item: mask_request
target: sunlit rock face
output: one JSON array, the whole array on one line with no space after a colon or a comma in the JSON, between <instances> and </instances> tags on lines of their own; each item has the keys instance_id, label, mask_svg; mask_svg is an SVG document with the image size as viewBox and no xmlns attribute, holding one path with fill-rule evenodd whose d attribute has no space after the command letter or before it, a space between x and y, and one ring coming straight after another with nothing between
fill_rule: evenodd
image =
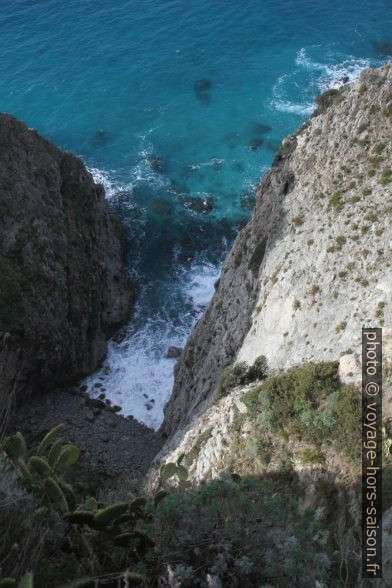
<instances>
[{"instance_id":1,"label":"sunlit rock face","mask_svg":"<svg viewBox=\"0 0 392 588\"><path fill-rule=\"evenodd\" d=\"M294 135L285 140L272 168L263 179L257 191L257 202L252 218L239 235L224 265L218 288L208 309L193 331L176 367L173 395L166 407L163 429L169 436L209 405L222 370L237 360L251 364L259 355L265 355L271 370L285 369L305 361L335 360L344 355L360 354L362 326L379 326L391 324L392 257L391 252L392 172L391 168L392 92L392 64L388 64L381 68L364 72L358 82L320 96L318 108L310 120Z\"/></svg>"}]
</instances>

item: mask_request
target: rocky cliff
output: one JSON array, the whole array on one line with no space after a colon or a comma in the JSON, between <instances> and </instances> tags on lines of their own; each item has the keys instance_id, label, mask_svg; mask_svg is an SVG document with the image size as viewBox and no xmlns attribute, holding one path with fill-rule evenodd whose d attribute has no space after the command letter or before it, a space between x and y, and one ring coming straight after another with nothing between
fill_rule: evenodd
<instances>
[{"instance_id":1,"label":"rocky cliff","mask_svg":"<svg viewBox=\"0 0 392 588\"><path fill-rule=\"evenodd\" d=\"M237 238L225 263L212 301L190 337L175 370L175 387L166 409L163 429L170 438L156 457L144 483L150 493L164 483L167 472L176 472L166 485L210 490L220 480L240 484L241 491L256 480L278 485L271 492L271 498L287 493L298 501L298 513L313 513L318 526L308 547L301 550L296 566L305 565L300 573L291 569L293 544L297 548L301 541L290 524L280 536L275 522L263 526L268 548L258 538L254 561L263 562L258 576L273 586L361 586L361 426L360 362L362 326L383 326L383 489L384 578L379 586L392 585L392 559L387 549L391 544L392 353L391 304L392 274L392 232L390 224L392 209L391 133L392 129L392 62L380 69L365 71L358 83L325 93L317 99L317 111L296 134L285 139L272 167L259 186L254 214ZM223 547L220 559L230 570L230 557ZM217 587L226 573L214 566ZM239 585L254 586L244 571ZM275 576L267 571L279 553ZM251 532L243 544L252 545ZM196 513L192 529L198 525Z\"/></svg>"},{"instance_id":2,"label":"rocky cliff","mask_svg":"<svg viewBox=\"0 0 392 588\"><path fill-rule=\"evenodd\" d=\"M252 363L260 355L266 356L271 371L285 369L305 361L335 360L343 356L347 374L358 369L362 326L390 325L392 317L391 298L392 281L391 254L392 171L391 167L392 95L392 62L382 68L364 72L356 84L327 92L318 99L318 107L311 119L294 135L285 139L272 167L258 187L256 206L250 221L238 236L224 265L215 294L206 312L195 328L175 369L174 391L165 411L164 431L171 436L210 404L223 369L234 362ZM390 332L384 329L384 340L388 344Z\"/></svg>"},{"instance_id":3,"label":"rocky cliff","mask_svg":"<svg viewBox=\"0 0 392 588\"><path fill-rule=\"evenodd\" d=\"M62 151L21 122L6 114L0 114L0 328L2 385L10 389L15 383L18 388L29 382L34 388L46 388L58 384L66 384L89 373L96 368L106 353L106 340L129 315L132 299L132 288L126 275L124 263L124 246L121 228L117 220L109 214L102 187L95 184L91 176L78 158Z\"/></svg>"}]
</instances>

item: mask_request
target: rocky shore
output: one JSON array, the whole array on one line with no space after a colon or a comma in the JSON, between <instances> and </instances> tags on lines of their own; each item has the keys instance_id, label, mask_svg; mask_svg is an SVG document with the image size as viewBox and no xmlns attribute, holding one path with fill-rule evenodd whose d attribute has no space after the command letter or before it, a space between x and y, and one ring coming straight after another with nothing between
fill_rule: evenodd
<instances>
[{"instance_id":1,"label":"rocky shore","mask_svg":"<svg viewBox=\"0 0 392 588\"><path fill-rule=\"evenodd\" d=\"M81 456L74 474L83 493L94 494L98 489L103 490L110 488L120 492L122 487L129 491L137 490L142 477L162 445L159 435L131 417L124 418L116 412L116 407L109 406L102 400L90 399L79 385L66 389L57 389L48 393L31 396L17 411L9 427L10 432L23 431L29 446L35 446L47 431L60 423L65 423L64 439L76 445L81 449Z\"/></svg>"},{"instance_id":2,"label":"rocky shore","mask_svg":"<svg viewBox=\"0 0 392 588\"><path fill-rule=\"evenodd\" d=\"M63 485L53 500L53 481L43 480L44 496L61 510L58 521L66 517L99 531L103 521L111 524L114 545L85 530L91 543L84 561L91 567L81 568L79 543L75 548L66 529L46 545L36 573L39 586L57 586L70 551L76 568L65 578L74 580L86 568L106 583L113 570L135 569L137 585L184 587L297 586L361 586L361 382L360 341L362 325L383 327L384 370L382 439L384 492L382 530L385 549L384 586L392 586L391 542L392 494L391 421L392 417L391 242L390 224L392 189L391 151L392 65L364 72L357 83L324 93L317 99L318 109L294 136L288 137L258 189L255 210L247 226L240 232L225 262L210 305L183 348L170 347L167 358L177 358L174 392L166 407L161 436L132 419L120 416L121 407L111 405L101 381L94 384L98 397L90 399L83 384L62 386L69 370L70 379L92 370L105 352L105 340L127 313L130 292L121 261L121 238L115 234L100 191L77 158L55 151L55 155L70 162L65 177L63 166L57 204L64 218L63 199L75 197L64 236L68 253L63 259L67 272L72 265L66 304L56 286L64 268L51 276L52 291L43 289L46 250L34 232L15 250L18 214L5 199L11 213L0 250L16 269L11 285L24 286L21 276L39 259L38 287L30 276L19 306L11 288L3 291L2 307L14 312L0 314L4 344L16 338L21 345L12 368L27 349L27 374L35 384L44 382L43 390L24 399L10 423L10 432L22 430L31 448L53 427L64 422L64 440L81 448L81 458L68 477L78 500L94 497L92 511L76 510L69 516L67 502L58 501ZM32 163L25 164L24 140L35 142L36 135L11 119L6 119L6 129L14 127L23 134L19 159L25 174L26 184L20 194L16 170L7 195L15 189L22 202L27 200L27 180L34 185L52 169L50 161L32 178ZM40 185L36 192L35 219L53 212L40 204L40 195L53 196ZM28 459L33 470L53 475L39 456ZM101 296L91 324L89 311L92 292ZM51 264L59 251L55 232L50 242ZM131 497L131 491L155 497L149 513L145 496ZM103 216L92 222L91 213L98 201ZM19 435L14 441L21 454L28 451ZM32 307L36 300L48 304L48 313ZM38 137L39 148L52 152L54 148ZM53 552L51 575L41 581ZM61 473L61 454L52 465ZM53 338L37 336L44 327ZM47 352L47 365L37 362ZM6 363L0 353L0 374ZM10 546L23 540L9 537ZM115 502L95 512L97 505Z\"/></svg>"},{"instance_id":3,"label":"rocky shore","mask_svg":"<svg viewBox=\"0 0 392 588\"><path fill-rule=\"evenodd\" d=\"M90 493L110 485L119 488L124 478L128 489L135 487L160 447L159 436L135 420L118 416L117 409L100 399L92 400L76 382L96 369L106 354L107 340L128 319L134 298L134 288L127 277L124 255L125 240L120 221L110 213L103 188L95 183L82 162L73 155L62 151L35 131L8 114L0 114L0 426L2 435L15 405L18 409L8 424L8 432L23 431L29 444L34 445L49 429L62 422L66 425L66 439L81 448L81 458L76 471L78 482Z\"/></svg>"}]
</instances>

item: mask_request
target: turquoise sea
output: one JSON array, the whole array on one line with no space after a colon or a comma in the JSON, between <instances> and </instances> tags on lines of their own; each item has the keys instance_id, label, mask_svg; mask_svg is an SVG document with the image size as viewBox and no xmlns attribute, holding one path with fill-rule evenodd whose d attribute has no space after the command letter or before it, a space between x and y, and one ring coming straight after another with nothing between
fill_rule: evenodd
<instances>
[{"instance_id":1,"label":"turquoise sea","mask_svg":"<svg viewBox=\"0 0 392 588\"><path fill-rule=\"evenodd\" d=\"M0 109L19 117L63 148L77 153L85 162L96 180L104 184L112 209L121 216L128 233L128 266L139 287L137 306L123 341L110 343L109 356L100 370L86 381L90 387L100 379L114 403L121 405L125 414L131 414L151 426L158 427L172 386L173 361L165 358L169 345L183 346L191 328L210 299L222 260L234 237L251 212L255 186L272 161L282 138L296 129L312 111L316 94L356 78L364 67L381 65L392 52L392 8L389 0L186 0L0 0Z\"/></svg>"}]
</instances>

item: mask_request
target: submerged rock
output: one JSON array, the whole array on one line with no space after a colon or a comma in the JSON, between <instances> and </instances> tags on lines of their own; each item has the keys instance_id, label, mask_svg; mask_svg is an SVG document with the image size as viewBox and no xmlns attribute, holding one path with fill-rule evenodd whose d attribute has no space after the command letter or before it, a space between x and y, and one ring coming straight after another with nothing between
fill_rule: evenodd
<instances>
[{"instance_id":1,"label":"submerged rock","mask_svg":"<svg viewBox=\"0 0 392 588\"><path fill-rule=\"evenodd\" d=\"M207 196L202 198L190 197L185 198L185 202L186 206L195 212L202 213L209 212L213 210L213 196Z\"/></svg>"},{"instance_id":2,"label":"submerged rock","mask_svg":"<svg viewBox=\"0 0 392 588\"><path fill-rule=\"evenodd\" d=\"M152 209L155 214L162 215L168 215L172 213L173 211L173 204L167 200L163 198L156 198L152 200Z\"/></svg>"},{"instance_id":3,"label":"submerged rock","mask_svg":"<svg viewBox=\"0 0 392 588\"><path fill-rule=\"evenodd\" d=\"M266 144L267 149L275 153L279 151L280 147L280 143L276 141L268 141Z\"/></svg>"},{"instance_id":4,"label":"submerged rock","mask_svg":"<svg viewBox=\"0 0 392 588\"><path fill-rule=\"evenodd\" d=\"M269 125L262 123L254 123L252 126L252 132L256 134L265 134L269 133L272 129L273 128Z\"/></svg>"},{"instance_id":5,"label":"submerged rock","mask_svg":"<svg viewBox=\"0 0 392 588\"><path fill-rule=\"evenodd\" d=\"M47 389L55 385L69 384L92 372L106 355L106 341L129 316L133 295L133 289L127 277L124 262L124 240L121 226L118 220L109 214L103 188L95 183L80 159L59 149L52 143L10 115L0 114L0 334L1 368L6 372L1 385L10 386L18 379L17 388ZM18 360L12 368L8 358L18 349ZM2 335L7 332L11 334L6 341Z\"/></svg>"},{"instance_id":6,"label":"submerged rock","mask_svg":"<svg viewBox=\"0 0 392 588\"><path fill-rule=\"evenodd\" d=\"M210 104L212 99L210 94L206 92L201 92L197 94L197 99L202 103L207 106Z\"/></svg>"},{"instance_id":7,"label":"submerged rock","mask_svg":"<svg viewBox=\"0 0 392 588\"><path fill-rule=\"evenodd\" d=\"M249 145L250 149L253 151L257 151L263 144L263 140L260 138L254 138L250 140Z\"/></svg>"},{"instance_id":8,"label":"submerged rock","mask_svg":"<svg viewBox=\"0 0 392 588\"><path fill-rule=\"evenodd\" d=\"M247 211L248 211L252 210L255 204L255 197L253 196L248 195L241 197L241 206L242 210Z\"/></svg>"},{"instance_id":9,"label":"submerged rock","mask_svg":"<svg viewBox=\"0 0 392 588\"><path fill-rule=\"evenodd\" d=\"M163 168L162 160L161 159L159 155L155 154L149 154L147 158L152 170L157 173L161 173Z\"/></svg>"},{"instance_id":10,"label":"submerged rock","mask_svg":"<svg viewBox=\"0 0 392 588\"><path fill-rule=\"evenodd\" d=\"M196 93L204 92L210 89L212 85L212 83L210 79L206 78L203 78L196 81L195 81L194 85L194 89Z\"/></svg>"},{"instance_id":11,"label":"submerged rock","mask_svg":"<svg viewBox=\"0 0 392 588\"><path fill-rule=\"evenodd\" d=\"M90 141L93 146L98 148L106 146L109 142L113 140L114 136L114 133L102 129L97 130L92 136Z\"/></svg>"},{"instance_id":12,"label":"submerged rock","mask_svg":"<svg viewBox=\"0 0 392 588\"><path fill-rule=\"evenodd\" d=\"M212 81L207 78L197 80L194 84L194 89L196 97L199 101L206 105L209 105L211 101L211 96L208 91L212 86Z\"/></svg>"},{"instance_id":13,"label":"submerged rock","mask_svg":"<svg viewBox=\"0 0 392 588\"><path fill-rule=\"evenodd\" d=\"M244 172L245 170L245 165L240 162L234 162L232 166L232 169L237 172L240 173Z\"/></svg>"},{"instance_id":14,"label":"submerged rock","mask_svg":"<svg viewBox=\"0 0 392 588\"><path fill-rule=\"evenodd\" d=\"M388 56L392 56L392 42L390 41L382 41L378 42L374 42L373 45L373 49L378 53L382 55Z\"/></svg>"},{"instance_id":15,"label":"submerged rock","mask_svg":"<svg viewBox=\"0 0 392 588\"><path fill-rule=\"evenodd\" d=\"M233 149L241 145L243 140L243 137L241 137L241 133L234 131L232 132L226 133L223 138L226 145L231 149Z\"/></svg>"}]
</instances>

